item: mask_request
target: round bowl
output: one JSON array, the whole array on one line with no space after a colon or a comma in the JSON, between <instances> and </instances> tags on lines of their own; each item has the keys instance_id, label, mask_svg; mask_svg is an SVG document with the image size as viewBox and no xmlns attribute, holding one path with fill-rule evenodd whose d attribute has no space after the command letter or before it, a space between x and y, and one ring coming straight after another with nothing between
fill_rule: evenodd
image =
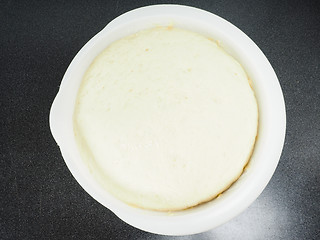
<instances>
[{"instance_id":1,"label":"round bowl","mask_svg":"<svg viewBox=\"0 0 320 240\"><path fill-rule=\"evenodd\" d=\"M134 227L153 233L168 235L182 235L193 234L206 231L225 223L247 208L259 195L264 189L274 173L280 157L284 141L286 120L284 98L277 77L272 67L262 52L249 37L232 24L212 13L192 7L177 5L155 5L136 9L119 16L111 22L100 32L96 35L80 50L71 63L66 72L61 83L60 89L52 105L50 113L50 126L53 136L60 148L63 157L68 167L75 178L83 188L87 192L96 200L109 209L121 219ZM117 199L103 189L96 181L87 165L82 161L75 142L73 127L73 115L76 96L82 78L86 70L95 57L112 42L140 30L161 25L166 26L171 25L196 32L217 40L226 51L239 61L252 81L252 86L255 92L259 108L259 122L258 135L251 159L240 178L226 191L217 198L211 201L189 209L175 212L160 212L136 208L128 205Z\"/></svg>"}]
</instances>

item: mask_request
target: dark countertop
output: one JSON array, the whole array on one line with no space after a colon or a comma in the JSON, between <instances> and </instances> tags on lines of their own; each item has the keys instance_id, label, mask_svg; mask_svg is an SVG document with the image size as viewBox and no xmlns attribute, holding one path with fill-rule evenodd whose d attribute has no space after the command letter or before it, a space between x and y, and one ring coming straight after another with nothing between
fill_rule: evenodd
<instances>
[{"instance_id":1,"label":"dark countertop","mask_svg":"<svg viewBox=\"0 0 320 240\"><path fill-rule=\"evenodd\" d=\"M134 228L121 221L110 211L98 203L83 190L70 173L50 132L48 118L51 104L58 90L63 75L71 61L81 47L110 21L122 13L141 6L159 3L170 3L166 1L126 1L122 0L96 1L8 1L0 1L0 170L0 189L0 239L224 239L320 239L320 3L316 1L282 1L274 0L256 1L252 0L232 1L191 0L170 2L194 6L213 12L231 22L252 38L265 54L275 69L284 93L287 115L287 132L283 152L277 169L269 184L257 200L244 212L229 222L213 230L201 234L182 237L168 237L147 233Z\"/></svg>"}]
</instances>

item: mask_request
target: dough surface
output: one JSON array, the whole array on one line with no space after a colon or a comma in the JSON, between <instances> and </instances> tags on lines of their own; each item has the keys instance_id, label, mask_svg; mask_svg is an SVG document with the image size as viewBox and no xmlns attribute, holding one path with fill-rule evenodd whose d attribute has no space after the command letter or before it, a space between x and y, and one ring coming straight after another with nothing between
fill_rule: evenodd
<instances>
[{"instance_id":1,"label":"dough surface","mask_svg":"<svg viewBox=\"0 0 320 240\"><path fill-rule=\"evenodd\" d=\"M213 41L199 34L177 28L157 27L139 32L116 41L107 47L92 63L85 74L78 93L74 115L74 131L81 156L87 163L100 184L117 198L131 205L143 208L164 211L185 209L210 200L228 188L241 174L251 155L257 133L258 119L258 110L255 97L245 72L240 64Z\"/></svg>"}]
</instances>

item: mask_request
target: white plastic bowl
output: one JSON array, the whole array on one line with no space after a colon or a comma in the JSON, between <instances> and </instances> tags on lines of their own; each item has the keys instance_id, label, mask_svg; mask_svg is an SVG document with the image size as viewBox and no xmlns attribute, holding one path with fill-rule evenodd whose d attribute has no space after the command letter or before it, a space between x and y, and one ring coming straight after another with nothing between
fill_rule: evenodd
<instances>
[{"instance_id":1,"label":"white plastic bowl","mask_svg":"<svg viewBox=\"0 0 320 240\"><path fill-rule=\"evenodd\" d=\"M167 235L182 235L193 234L206 231L224 223L237 215L249 206L261 193L274 173L280 157L284 141L286 120L283 95L276 75L267 59L254 42L235 26L223 19L211 13L192 7L176 5L155 5L140 8L126 13L113 20L100 32L95 36L80 50L71 63L64 76L58 93L52 105L50 116L50 127L53 135L60 148L63 157L68 167L81 186L95 199L113 212L124 221L133 226L149 232ZM258 136L253 154L249 164L240 178L235 184L218 198L206 203L190 209L171 213L144 210L130 206L113 197L98 184L81 158L74 139L72 116L77 92L84 73L95 57L113 41L143 29L159 25L171 25L200 33L219 41L221 46L240 62L252 80L259 107L259 123Z\"/></svg>"}]
</instances>

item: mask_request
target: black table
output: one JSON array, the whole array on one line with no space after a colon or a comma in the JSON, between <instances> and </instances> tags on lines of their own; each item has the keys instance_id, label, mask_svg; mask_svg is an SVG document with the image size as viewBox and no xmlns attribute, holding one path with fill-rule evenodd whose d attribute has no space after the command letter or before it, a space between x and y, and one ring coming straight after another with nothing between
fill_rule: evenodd
<instances>
[{"instance_id":1,"label":"black table","mask_svg":"<svg viewBox=\"0 0 320 240\"><path fill-rule=\"evenodd\" d=\"M0 155L1 178L0 207L0 239L7 239L225 239L320 239L320 28L320 3L316 1L256 1L252 0L230 1L191 0L187 1L126 1L122 0L98 1L9 1L0 2ZM81 47L93 36L115 17L131 9L157 3L177 3L194 6L214 13L226 19L244 31L263 51L275 69L284 93L287 115L287 131L285 144L278 168L268 186L256 201L243 213L231 221L213 230L200 234L182 237L168 237L147 233L134 228L121 221L110 211L98 203L85 192L71 175L50 132L48 118L51 104L59 88L60 81L70 62Z\"/></svg>"}]
</instances>

